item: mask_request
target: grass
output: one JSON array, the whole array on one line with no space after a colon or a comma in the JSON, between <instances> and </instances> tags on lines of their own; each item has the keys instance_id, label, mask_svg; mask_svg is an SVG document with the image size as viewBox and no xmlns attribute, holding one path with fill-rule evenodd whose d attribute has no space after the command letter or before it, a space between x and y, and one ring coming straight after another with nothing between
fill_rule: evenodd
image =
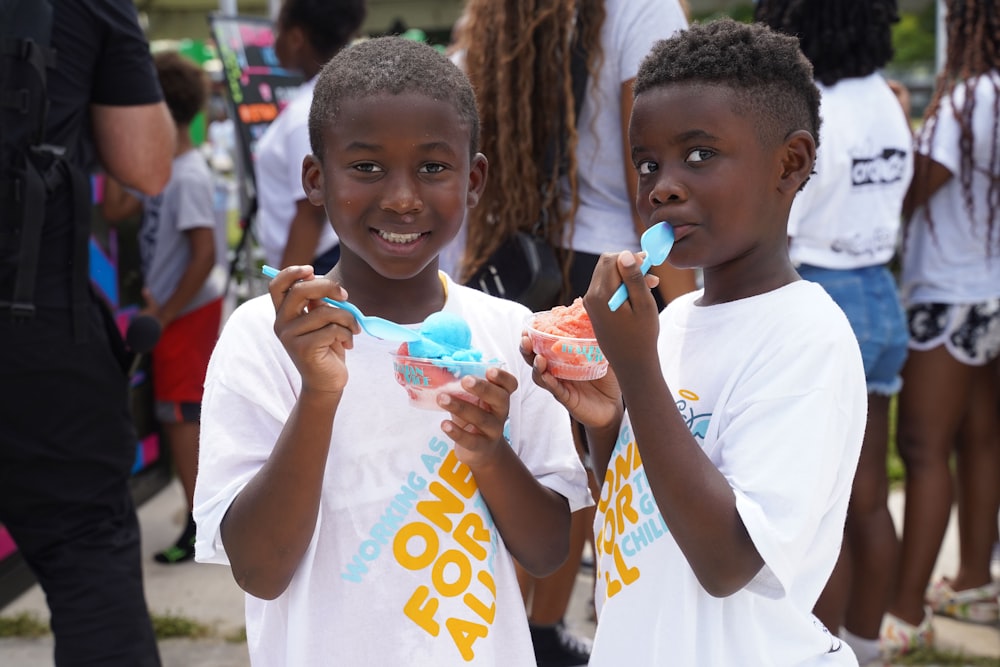
<instances>
[{"instance_id":1,"label":"grass","mask_svg":"<svg viewBox=\"0 0 1000 667\"><path fill-rule=\"evenodd\" d=\"M896 442L897 401L894 395L890 402L889 423L889 437L887 461L887 472L890 486L901 484L904 480L905 474L905 470L897 451Z\"/></svg>"},{"instance_id":2,"label":"grass","mask_svg":"<svg viewBox=\"0 0 1000 667\"><path fill-rule=\"evenodd\" d=\"M151 614L155 636L159 639L187 638L196 639L211 637L215 634L212 628L204 624L186 617L170 614Z\"/></svg>"},{"instance_id":3,"label":"grass","mask_svg":"<svg viewBox=\"0 0 1000 667\"><path fill-rule=\"evenodd\" d=\"M0 638L36 638L48 635L50 631L48 623L40 619L37 615L27 612L23 612L12 616L0 616Z\"/></svg>"},{"instance_id":4,"label":"grass","mask_svg":"<svg viewBox=\"0 0 1000 667\"><path fill-rule=\"evenodd\" d=\"M168 613L166 614L151 614L154 633L158 640L183 638L184 639L200 639L220 637L215 628L195 620L182 616ZM51 632L48 621L31 612L22 612L17 614L6 616L0 615L0 638L12 638L33 639L48 636ZM225 641L232 643L246 643L246 627L241 628L221 637Z\"/></svg>"}]
</instances>

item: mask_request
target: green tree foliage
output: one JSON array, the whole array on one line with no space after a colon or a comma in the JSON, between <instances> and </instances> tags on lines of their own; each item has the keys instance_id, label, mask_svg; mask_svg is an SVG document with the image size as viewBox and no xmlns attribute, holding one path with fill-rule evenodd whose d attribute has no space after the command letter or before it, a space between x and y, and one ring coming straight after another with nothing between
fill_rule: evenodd
<instances>
[{"instance_id":1,"label":"green tree foliage","mask_svg":"<svg viewBox=\"0 0 1000 667\"><path fill-rule=\"evenodd\" d=\"M935 59L935 50L936 39L935 35L936 23L935 4L931 3L925 11L918 14L910 13L902 13L900 21L893 27L894 64L900 68L909 65L933 63Z\"/></svg>"}]
</instances>

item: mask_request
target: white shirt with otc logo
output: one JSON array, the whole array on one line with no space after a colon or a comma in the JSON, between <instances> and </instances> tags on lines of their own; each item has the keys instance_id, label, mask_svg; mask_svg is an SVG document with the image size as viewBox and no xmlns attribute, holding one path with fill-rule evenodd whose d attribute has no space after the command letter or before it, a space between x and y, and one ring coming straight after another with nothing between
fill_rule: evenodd
<instances>
[{"instance_id":1,"label":"white shirt with otc logo","mask_svg":"<svg viewBox=\"0 0 1000 667\"><path fill-rule=\"evenodd\" d=\"M891 260L897 249L901 219L902 201L913 175L912 135L902 107L883 77L877 73L864 77L845 79L832 86L817 85L821 92L821 129L814 174L794 199L789 218L788 233L792 240L788 251L794 262L838 271L883 265Z\"/></svg>"}]
</instances>

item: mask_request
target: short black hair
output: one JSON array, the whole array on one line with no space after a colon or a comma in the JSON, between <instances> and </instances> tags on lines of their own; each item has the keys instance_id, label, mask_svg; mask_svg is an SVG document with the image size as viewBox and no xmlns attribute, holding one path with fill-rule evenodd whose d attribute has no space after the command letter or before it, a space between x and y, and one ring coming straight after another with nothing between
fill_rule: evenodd
<instances>
[{"instance_id":1,"label":"short black hair","mask_svg":"<svg viewBox=\"0 0 1000 667\"><path fill-rule=\"evenodd\" d=\"M355 100L384 94L419 93L451 105L468 126L470 137L470 156L478 151L479 133L479 118L474 91L466 75L443 54L426 44L396 36L385 36L362 41L344 49L326 64L318 76L309 117L310 144L314 155L323 162L323 129L336 122L342 103L346 100Z\"/></svg>"},{"instance_id":2,"label":"short black hair","mask_svg":"<svg viewBox=\"0 0 1000 667\"><path fill-rule=\"evenodd\" d=\"M899 20L897 0L759 0L754 15L756 20L784 33L795 36L799 39L801 49L813 66L815 79L830 87L842 79L868 76L886 65L893 56L891 26Z\"/></svg>"},{"instance_id":3,"label":"short black hair","mask_svg":"<svg viewBox=\"0 0 1000 667\"><path fill-rule=\"evenodd\" d=\"M154 63L165 102L176 125L184 127L191 124L196 116L206 105L210 84L206 73L197 63L175 51L165 51L154 54Z\"/></svg>"},{"instance_id":4,"label":"short black hair","mask_svg":"<svg viewBox=\"0 0 1000 667\"><path fill-rule=\"evenodd\" d=\"M776 32L763 24L744 24L728 17L701 24L695 24L667 39L657 42L641 64L634 85L634 94L638 96L648 90L673 84L716 84L728 87L735 93L737 114L754 116L760 141L767 145L779 143L794 131L803 130L811 133L818 147L820 121L819 110L820 94L813 80L812 67L800 50L796 38Z\"/></svg>"},{"instance_id":5,"label":"short black hair","mask_svg":"<svg viewBox=\"0 0 1000 667\"><path fill-rule=\"evenodd\" d=\"M327 60L348 44L361 27L367 15L366 0L284 0L279 10L277 23L280 28L297 27L302 29L311 45L323 59Z\"/></svg>"}]
</instances>

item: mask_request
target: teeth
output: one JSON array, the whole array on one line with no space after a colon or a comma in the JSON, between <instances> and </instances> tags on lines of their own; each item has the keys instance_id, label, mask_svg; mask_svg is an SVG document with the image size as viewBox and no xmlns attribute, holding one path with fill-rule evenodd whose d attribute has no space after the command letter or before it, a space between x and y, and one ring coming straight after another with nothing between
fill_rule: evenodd
<instances>
[{"instance_id":1,"label":"teeth","mask_svg":"<svg viewBox=\"0 0 1000 667\"><path fill-rule=\"evenodd\" d=\"M413 233L405 234L389 232L381 230L377 230L380 237L390 242L403 244L407 243L411 243L419 239L421 233Z\"/></svg>"}]
</instances>

